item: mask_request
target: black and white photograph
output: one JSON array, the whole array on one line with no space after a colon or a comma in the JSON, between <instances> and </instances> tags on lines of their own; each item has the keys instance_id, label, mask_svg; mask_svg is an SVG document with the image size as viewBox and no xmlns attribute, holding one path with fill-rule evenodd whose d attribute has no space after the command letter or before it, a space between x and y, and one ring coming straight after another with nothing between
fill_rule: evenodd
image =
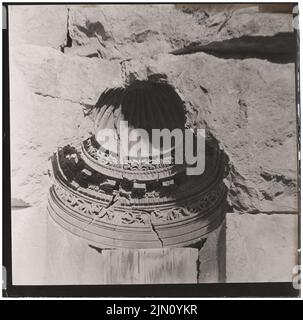
<instances>
[{"instance_id":1,"label":"black and white photograph","mask_svg":"<svg viewBox=\"0 0 303 320\"><path fill-rule=\"evenodd\" d=\"M10 252L9 264L3 263L3 273L10 274L11 286L39 286L178 285L213 285L275 283L289 284L299 297L300 281L300 156L299 30L298 3L167 3L17 3L6 3L3 8L8 47L3 49L7 56L8 72L8 102L2 107L8 121L4 127L4 171L3 228L8 236L3 241L3 248ZM176 289L175 296L183 298L183 292Z\"/></svg>"}]
</instances>

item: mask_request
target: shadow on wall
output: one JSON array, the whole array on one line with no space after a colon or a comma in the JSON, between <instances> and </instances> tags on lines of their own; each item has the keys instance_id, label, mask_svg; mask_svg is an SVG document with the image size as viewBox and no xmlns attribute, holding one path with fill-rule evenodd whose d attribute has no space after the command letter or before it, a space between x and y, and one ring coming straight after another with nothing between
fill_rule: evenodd
<instances>
[{"instance_id":1,"label":"shadow on wall","mask_svg":"<svg viewBox=\"0 0 303 320\"><path fill-rule=\"evenodd\" d=\"M214 41L204 45L195 45L194 43L187 47L173 51L170 53L177 55L189 54L201 51L215 56L219 58L228 59L246 59L250 58L263 59L275 63L291 63L296 61L296 56L297 52L296 47L296 40L295 33L291 32L286 32L282 33L279 33L273 36L243 36L238 38L234 38L221 41Z\"/></svg>"},{"instance_id":2,"label":"shadow on wall","mask_svg":"<svg viewBox=\"0 0 303 320\"><path fill-rule=\"evenodd\" d=\"M222 11L235 10L243 8L254 7L258 7L258 12L281 13L292 13L294 5L293 3L283 3L269 4L271 3L265 4L245 4L240 4L176 4L175 7L185 12L192 13L196 11L214 11L218 12Z\"/></svg>"}]
</instances>

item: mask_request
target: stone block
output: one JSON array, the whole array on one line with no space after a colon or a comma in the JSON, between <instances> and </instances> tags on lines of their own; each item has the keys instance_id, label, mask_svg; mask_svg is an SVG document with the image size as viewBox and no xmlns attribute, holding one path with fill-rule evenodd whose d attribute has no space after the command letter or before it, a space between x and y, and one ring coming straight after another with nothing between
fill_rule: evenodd
<instances>
[{"instance_id":1,"label":"stone block","mask_svg":"<svg viewBox=\"0 0 303 320\"><path fill-rule=\"evenodd\" d=\"M225 220L219 227L208 235L208 237L199 252L199 283L216 283L225 282L225 267L226 234L225 230L226 226Z\"/></svg>"},{"instance_id":2,"label":"stone block","mask_svg":"<svg viewBox=\"0 0 303 320\"><path fill-rule=\"evenodd\" d=\"M15 43L15 41L43 46L51 47L58 50L66 42L67 30L67 16L68 10L66 5L52 5L48 6L42 5L37 5L23 6L18 5L16 6L9 6L9 19L10 41Z\"/></svg>"},{"instance_id":3,"label":"stone block","mask_svg":"<svg viewBox=\"0 0 303 320\"><path fill-rule=\"evenodd\" d=\"M226 282L283 282L292 281L293 275L293 269L298 263L298 216L293 214L254 214L244 214L228 213L226 219Z\"/></svg>"}]
</instances>

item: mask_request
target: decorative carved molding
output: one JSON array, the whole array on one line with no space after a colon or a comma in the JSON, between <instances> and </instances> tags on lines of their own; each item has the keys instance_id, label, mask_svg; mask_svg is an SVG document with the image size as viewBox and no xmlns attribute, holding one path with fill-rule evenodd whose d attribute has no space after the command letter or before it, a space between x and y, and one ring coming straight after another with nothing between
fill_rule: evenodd
<instances>
[{"instance_id":1,"label":"decorative carved molding","mask_svg":"<svg viewBox=\"0 0 303 320\"><path fill-rule=\"evenodd\" d=\"M174 166L174 157L172 156L164 155L163 160L162 158L160 163L159 160L153 159L141 158L143 159L125 159L124 164L120 164L119 161L118 156L113 154L109 152L104 152L106 151L101 148L94 147L92 143L91 138L89 138L83 142L84 149L86 150L89 155L101 164L119 168L124 170L137 171L144 171L165 168L169 166Z\"/></svg>"},{"instance_id":2,"label":"decorative carved molding","mask_svg":"<svg viewBox=\"0 0 303 320\"><path fill-rule=\"evenodd\" d=\"M192 200L185 202L181 205L177 206L172 205L167 209L152 209L150 206L143 210L137 209L132 209L124 208L125 212L121 211L121 207L114 204L108 208L106 204L102 205L96 202L87 200L82 197L64 188L57 183L54 186L54 190L57 196L63 203L67 207L83 215L90 217L95 217L99 220L107 223L111 223L141 225L145 225L150 224L151 220L155 222L176 222L201 214L202 211L206 211L217 204L226 189L222 185L202 196L202 198L195 201ZM151 217L149 219L145 218L147 214ZM119 203L118 199L116 203Z\"/></svg>"}]
</instances>

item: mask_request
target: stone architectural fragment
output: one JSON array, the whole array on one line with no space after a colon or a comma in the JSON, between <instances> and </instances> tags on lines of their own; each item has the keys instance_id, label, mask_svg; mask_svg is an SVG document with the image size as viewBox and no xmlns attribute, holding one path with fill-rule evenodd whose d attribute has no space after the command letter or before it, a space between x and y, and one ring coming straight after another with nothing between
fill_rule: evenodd
<instances>
[{"instance_id":1,"label":"stone architectural fragment","mask_svg":"<svg viewBox=\"0 0 303 320\"><path fill-rule=\"evenodd\" d=\"M184 148L182 147L183 163L176 163L176 154L184 140L174 142L170 151L160 147L158 158L152 154L142 155L142 148L139 157L132 153L133 148L128 149L126 162L120 163L121 150L116 146L121 145L121 132L119 128L121 121L128 120L130 136L136 129L144 129L149 135L145 143L153 151L152 129L180 129L181 135L186 129L183 102L170 85L145 81L139 81L124 88L108 90L102 94L92 112L95 117L95 134L84 141L77 148L69 145L59 149L52 159L54 183L50 190L48 209L52 217L62 226L73 233L106 247L148 248L185 246L198 242L210 232L219 226L224 216L226 191L223 179L225 172L223 153L217 145L206 142L205 159L205 171L197 175L188 175ZM103 135L105 128L117 136L113 144L100 142L99 134ZM196 137L194 143L200 143Z\"/></svg>"}]
</instances>

